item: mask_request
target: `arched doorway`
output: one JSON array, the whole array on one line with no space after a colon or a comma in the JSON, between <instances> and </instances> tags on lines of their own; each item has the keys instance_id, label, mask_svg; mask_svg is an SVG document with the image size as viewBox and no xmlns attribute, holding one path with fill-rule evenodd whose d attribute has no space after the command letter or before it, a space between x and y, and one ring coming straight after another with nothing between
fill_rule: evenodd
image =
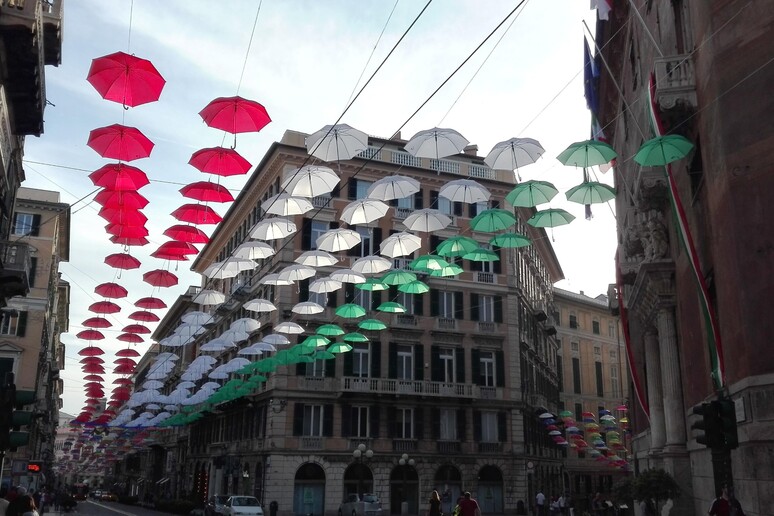
<instances>
[{"instance_id":1,"label":"arched doorway","mask_svg":"<svg viewBox=\"0 0 774 516\"><path fill-rule=\"evenodd\" d=\"M501 470L495 466L487 465L480 469L478 477L478 487L477 500L483 514L501 514L504 512L503 491L503 478Z\"/></svg>"},{"instance_id":2,"label":"arched doorway","mask_svg":"<svg viewBox=\"0 0 774 516\"><path fill-rule=\"evenodd\" d=\"M347 467L344 473L343 480L344 493L345 497L351 494L373 493L373 474L370 468L361 462L356 462Z\"/></svg>"},{"instance_id":3,"label":"arched doorway","mask_svg":"<svg viewBox=\"0 0 774 516\"><path fill-rule=\"evenodd\" d=\"M322 516L324 512L325 474L322 468L318 464L306 463L301 466L297 471L295 477L293 504L293 510L296 515L305 515Z\"/></svg>"},{"instance_id":4,"label":"arched doorway","mask_svg":"<svg viewBox=\"0 0 774 516\"><path fill-rule=\"evenodd\" d=\"M390 477L390 514L402 514L402 504L407 503L407 514L419 514L419 481L417 471L412 465L397 465L392 471Z\"/></svg>"},{"instance_id":5,"label":"arched doorway","mask_svg":"<svg viewBox=\"0 0 774 516\"><path fill-rule=\"evenodd\" d=\"M434 482L434 489L437 489L441 497L442 505L441 509L444 514L451 514L456 504L456 500L462 495L462 475L458 468L450 464L445 464L438 468L435 475Z\"/></svg>"}]
</instances>

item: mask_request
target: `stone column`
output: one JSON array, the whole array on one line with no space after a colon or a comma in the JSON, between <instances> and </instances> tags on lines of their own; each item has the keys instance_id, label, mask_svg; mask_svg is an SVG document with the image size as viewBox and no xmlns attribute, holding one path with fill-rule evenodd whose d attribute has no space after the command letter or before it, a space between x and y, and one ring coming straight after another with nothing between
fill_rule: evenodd
<instances>
[{"instance_id":1,"label":"stone column","mask_svg":"<svg viewBox=\"0 0 774 516\"><path fill-rule=\"evenodd\" d=\"M662 365L659 355L659 339L654 328L650 328L645 332L644 339L647 376L648 402L650 413L651 452L660 451L664 446L666 441L661 369Z\"/></svg>"},{"instance_id":2,"label":"stone column","mask_svg":"<svg viewBox=\"0 0 774 516\"><path fill-rule=\"evenodd\" d=\"M663 307L658 310L657 317L658 332L661 361L661 371L666 431L666 443L668 447L679 448L684 448L686 441L685 414L682 392L680 364L673 311L672 307Z\"/></svg>"}]
</instances>

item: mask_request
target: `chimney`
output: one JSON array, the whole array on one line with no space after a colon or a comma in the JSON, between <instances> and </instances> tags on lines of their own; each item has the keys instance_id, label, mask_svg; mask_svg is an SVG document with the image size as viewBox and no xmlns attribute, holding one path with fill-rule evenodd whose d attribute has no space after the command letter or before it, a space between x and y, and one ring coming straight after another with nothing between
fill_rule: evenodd
<instances>
[{"instance_id":1,"label":"chimney","mask_svg":"<svg viewBox=\"0 0 774 516\"><path fill-rule=\"evenodd\" d=\"M477 156L478 146L475 144L470 144L472 145L468 145L463 149L463 153L466 155L473 156Z\"/></svg>"}]
</instances>

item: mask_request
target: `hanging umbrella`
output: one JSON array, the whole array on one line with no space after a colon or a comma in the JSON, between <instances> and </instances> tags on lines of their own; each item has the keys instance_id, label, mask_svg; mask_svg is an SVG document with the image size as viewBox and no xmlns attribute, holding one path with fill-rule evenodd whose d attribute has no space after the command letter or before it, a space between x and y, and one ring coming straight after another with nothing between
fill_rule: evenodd
<instances>
[{"instance_id":1,"label":"hanging umbrella","mask_svg":"<svg viewBox=\"0 0 774 516\"><path fill-rule=\"evenodd\" d=\"M359 322L357 327L362 330L371 331L380 331L388 328L388 326L383 322L379 320L375 319L366 319Z\"/></svg>"},{"instance_id":2,"label":"hanging umbrella","mask_svg":"<svg viewBox=\"0 0 774 516\"><path fill-rule=\"evenodd\" d=\"M135 167L121 163L114 163L105 165L93 172L88 176L95 186L102 187L114 191L136 191L150 183L147 176L143 171Z\"/></svg>"},{"instance_id":3,"label":"hanging umbrella","mask_svg":"<svg viewBox=\"0 0 774 516\"><path fill-rule=\"evenodd\" d=\"M128 190L127 191L121 190L116 191L112 190L101 190L94 196L94 201L104 207L135 209L144 209L149 203L148 199L136 191Z\"/></svg>"},{"instance_id":4,"label":"hanging umbrella","mask_svg":"<svg viewBox=\"0 0 774 516\"><path fill-rule=\"evenodd\" d=\"M195 152L191 157L188 163L198 170L207 173L225 177L246 174L252 165L234 149L219 147L213 148L205 148Z\"/></svg>"},{"instance_id":5,"label":"hanging umbrella","mask_svg":"<svg viewBox=\"0 0 774 516\"><path fill-rule=\"evenodd\" d=\"M156 297L149 296L140 299L133 304L139 308L143 308L151 310L158 309L163 309L167 307L166 303L161 299Z\"/></svg>"},{"instance_id":6,"label":"hanging umbrella","mask_svg":"<svg viewBox=\"0 0 774 516\"><path fill-rule=\"evenodd\" d=\"M330 278L336 281L341 281L339 282L345 283L358 284L363 283L367 280L364 275L355 271L351 269L339 269L330 274Z\"/></svg>"},{"instance_id":7,"label":"hanging umbrella","mask_svg":"<svg viewBox=\"0 0 774 516\"><path fill-rule=\"evenodd\" d=\"M434 270L430 271L430 277L449 277L456 276L463 272L463 268L456 264L451 264L451 265L440 270Z\"/></svg>"},{"instance_id":8,"label":"hanging umbrella","mask_svg":"<svg viewBox=\"0 0 774 516\"><path fill-rule=\"evenodd\" d=\"M428 232L435 232L444 229L451 224L452 220L449 216L436 209L430 208L424 208L413 212L407 217L403 221L404 226L408 229L413 231Z\"/></svg>"},{"instance_id":9,"label":"hanging umbrella","mask_svg":"<svg viewBox=\"0 0 774 516\"><path fill-rule=\"evenodd\" d=\"M223 218L218 214L209 206L200 204L192 204L188 203L181 206L172 212L171 215L180 221L198 225L213 224L218 224Z\"/></svg>"},{"instance_id":10,"label":"hanging umbrella","mask_svg":"<svg viewBox=\"0 0 774 516\"><path fill-rule=\"evenodd\" d=\"M248 132L258 132L272 120L264 107L257 102L237 96L233 97L219 97L210 102L199 114L208 126L234 134Z\"/></svg>"},{"instance_id":11,"label":"hanging umbrella","mask_svg":"<svg viewBox=\"0 0 774 516\"><path fill-rule=\"evenodd\" d=\"M291 285L294 283L289 280L279 278L279 273L271 273L263 276L258 282L259 285L264 284L278 286L284 286Z\"/></svg>"},{"instance_id":12,"label":"hanging umbrella","mask_svg":"<svg viewBox=\"0 0 774 516\"><path fill-rule=\"evenodd\" d=\"M216 262L207 267L203 272L206 277L218 279L230 278L235 276L242 272L249 271L257 268L258 264L253 260L238 258L231 256L220 262Z\"/></svg>"},{"instance_id":13,"label":"hanging umbrella","mask_svg":"<svg viewBox=\"0 0 774 516\"><path fill-rule=\"evenodd\" d=\"M351 303L347 303L336 308L335 314L340 317L345 318L357 318L362 317L366 315L366 310L361 306L357 304Z\"/></svg>"},{"instance_id":14,"label":"hanging umbrella","mask_svg":"<svg viewBox=\"0 0 774 516\"><path fill-rule=\"evenodd\" d=\"M91 357L95 357L104 354L104 352L101 348L94 346L88 346L81 349L78 353L79 356Z\"/></svg>"},{"instance_id":15,"label":"hanging umbrella","mask_svg":"<svg viewBox=\"0 0 774 516\"><path fill-rule=\"evenodd\" d=\"M137 351L133 349L126 348L118 351L116 354L117 357L138 357L142 355Z\"/></svg>"},{"instance_id":16,"label":"hanging umbrella","mask_svg":"<svg viewBox=\"0 0 774 516\"><path fill-rule=\"evenodd\" d=\"M106 319L102 317L92 317L83 321L82 325L86 327L93 328L107 328L112 326L112 323Z\"/></svg>"},{"instance_id":17,"label":"hanging umbrella","mask_svg":"<svg viewBox=\"0 0 774 516\"><path fill-rule=\"evenodd\" d=\"M339 326L334 324L325 324L316 329L316 333L326 336L330 337L331 336L339 336L345 333L343 329Z\"/></svg>"},{"instance_id":18,"label":"hanging umbrella","mask_svg":"<svg viewBox=\"0 0 774 516\"><path fill-rule=\"evenodd\" d=\"M381 291L388 290L389 286L384 283L380 280L376 278L367 278L365 282L357 284L355 284L355 288L362 290L369 291Z\"/></svg>"},{"instance_id":19,"label":"hanging umbrella","mask_svg":"<svg viewBox=\"0 0 774 516\"><path fill-rule=\"evenodd\" d=\"M139 268L141 264L138 259L126 253L116 253L108 256L104 259L104 263L114 268L127 270L128 269L132 269Z\"/></svg>"},{"instance_id":20,"label":"hanging umbrella","mask_svg":"<svg viewBox=\"0 0 774 516\"><path fill-rule=\"evenodd\" d=\"M191 225L178 224L169 227L162 233L166 236L174 240L194 244L205 244L209 242L209 238L203 231L196 227Z\"/></svg>"},{"instance_id":21,"label":"hanging umbrella","mask_svg":"<svg viewBox=\"0 0 774 516\"><path fill-rule=\"evenodd\" d=\"M128 247L133 246L143 246L149 244L150 242L147 238L143 237L123 237L114 235L110 237L110 241L117 244Z\"/></svg>"},{"instance_id":22,"label":"hanging umbrella","mask_svg":"<svg viewBox=\"0 0 774 516\"><path fill-rule=\"evenodd\" d=\"M275 326L274 331L279 333L296 334L301 334L305 332L304 328L300 325L296 323L292 322L283 322ZM266 341L266 337L262 340Z\"/></svg>"},{"instance_id":23,"label":"hanging umbrella","mask_svg":"<svg viewBox=\"0 0 774 516\"><path fill-rule=\"evenodd\" d=\"M291 312L303 315L311 315L318 314L324 312L324 307L317 303L308 301L298 303L291 308Z\"/></svg>"},{"instance_id":24,"label":"hanging umbrella","mask_svg":"<svg viewBox=\"0 0 774 516\"><path fill-rule=\"evenodd\" d=\"M244 258L254 260L265 259L274 255L275 251L273 247L265 242L253 241L241 243L234 251L232 256L239 258Z\"/></svg>"},{"instance_id":25,"label":"hanging umbrella","mask_svg":"<svg viewBox=\"0 0 774 516\"><path fill-rule=\"evenodd\" d=\"M433 128L428 130L419 131L405 144L405 150L416 157L423 157L437 159L456 154L461 153L470 142L454 129Z\"/></svg>"},{"instance_id":26,"label":"hanging umbrella","mask_svg":"<svg viewBox=\"0 0 774 516\"><path fill-rule=\"evenodd\" d=\"M311 267L322 267L335 265L338 261L336 257L326 251L318 250L309 250L311 251L306 251L297 257L294 261L299 264Z\"/></svg>"},{"instance_id":27,"label":"hanging umbrella","mask_svg":"<svg viewBox=\"0 0 774 516\"><path fill-rule=\"evenodd\" d=\"M507 248L516 248L529 246L533 243L529 237L516 233L504 233L495 236L490 239L490 244L498 247Z\"/></svg>"},{"instance_id":28,"label":"hanging umbrella","mask_svg":"<svg viewBox=\"0 0 774 516\"><path fill-rule=\"evenodd\" d=\"M346 334L341 338L346 342L362 343L369 342L369 339L364 335L358 332L354 332ZM328 350L333 353L335 351Z\"/></svg>"},{"instance_id":29,"label":"hanging umbrella","mask_svg":"<svg viewBox=\"0 0 774 516\"><path fill-rule=\"evenodd\" d=\"M118 124L108 126L95 129L90 132L87 144L101 156L110 159L116 159L122 161L129 161L149 157L154 145L139 129Z\"/></svg>"},{"instance_id":30,"label":"hanging umbrella","mask_svg":"<svg viewBox=\"0 0 774 516\"><path fill-rule=\"evenodd\" d=\"M610 186L602 183L591 181L586 181L572 188L566 192L566 196L569 201L586 205L606 202L615 198L615 190Z\"/></svg>"},{"instance_id":31,"label":"hanging umbrella","mask_svg":"<svg viewBox=\"0 0 774 516\"><path fill-rule=\"evenodd\" d=\"M646 166L665 166L670 163L686 157L694 147L693 143L686 138L680 135L663 135L644 142L634 157L634 160L641 165Z\"/></svg>"},{"instance_id":32,"label":"hanging umbrella","mask_svg":"<svg viewBox=\"0 0 774 516\"><path fill-rule=\"evenodd\" d=\"M476 181L468 179L459 179L450 181L445 184L441 188L438 195L453 202L461 202L469 204L473 204L481 202L486 202L491 198L491 193L484 187Z\"/></svg>"},{"instance_id":33,"label":"hanging umbrella","mask_svg":"<svg viewBox=\"0 0 774 516\"><path fill-rule=\"evenodd\" d=\"M445 258L460 257L469 252L473 251L479 247L479 243L475 240L469 237L458 235L447 239L440 243L436 249L437 254Z\"/></svg>"},{"instance_id":34,"label":"hanging umbrella","mask_svg":"<svg viewBox=\"0 0 774 516\"><path fill-rule=\"evenodd\" d=\"M487 232L494 232L502 230L514 225L517 220L513 213L507 210L499 209L496 208L484 210L473 218L470 223L472 229L476 231Z\"/></svg>"},{"instance_id":35,"label":"hanging umbrella","mask_svg":"<svg viewBox=\"0 0 774 516\"><path fill-rule=\"evenodd\" d=\"M140 238L147 237L149 233L148 229L143 226L133 226L125 224L119 224L115 223L106 225L105 229L107 233L121 238Z\"/></svg>"},{"instance_id":36,"label":"hanging umbrella","mask_svg":"<svg viewBox=\"0 0 774 516\"><path fill-rule=\"evenodd\" d=\"M541 157L545 150L537 140L530 138L513 138L497 143L490 151L483 161L491 168L497 170L509 170L513 171L530 164L534 163Z\"/></svg>"},{"instance_id":37,"label":"hanging umbrella","mask_svg":"<svg viewBox=\"0 0 774 516\"><path fill-rule=\"evenodd\" d=\"M160 255L164 256L169 255L175 255L182 256L198 254L198 249L190 243L186 242L172 240L163 243L158 248L158 249L150 255L158 257Z\"/></svg>"},{"instance_id":38,"label":"hanging umbrella","mask_svg":"<svg viewBox=\"0 0 774 516\"><path fill-rule=\"evenodd\" d=\"M409 267L413 270L423 272L428 272L431 270L438 270L448 266L448 262L439 256L435 255L422 255L410 262Z\"/></svg>"},{"instance_id":39,"label":"hanging umbrella","mask_svg":"<svg viewBox=\"0 0 774 516\"><path fill-rule=\"evenodd\" d=\"M529 224L534 227L547 227L551 228L567 224L576 218L575 217L563 209L547 209L536 212L527 222Z\"/></svg>"},{"instance_id":40,"label":"hanging umbrella","mask_svg":"<svg viewBox=\"0 0 774 516\"><path fill-rule=\"evenodd\" d=\"M297 231L296 225L288 219L277 217L262 220L253 226L249 233L250 238L265 240L273 240L285 238Z\"/></svg>"},{"instance_id":41,"label":"hanging umbrella","mask_svg":"<svg viewBox=\"0 0 774 516\"><path fill-rule=\"evenodd\" d=\"M143 281L153 286L164 287L170 287L178 284L178 279L176 275L171 272L160 269L157 269L150 271L143 274Z\"/></svg>"},{"instance_id":42,"label":"hanging umbrella","mask_svg":"<svg viewBox=\"0 0 774 516\"><path fill-rule=\"evenodd\" d=\"M143 334L150 334L151 330L145 326L138 324L131 324L124 327L121 331L126 333Z\"/></svg>"},{"instance_id":43,"label":"hanging umbrella","mask_svg":"<svg viewBox=\"0 0 774 516\"><path fill-rule=\"evenodd\" d=\"M278 346L282 345L286 345L290 343L289 339L283 335L277 333L273 333L265 336L262 338L262 342L269 344Z\"/></svg>"},{"instance_id":44,"label":"hanging umbrella","mask_svg":"<svg viewBox=\"0 0 774 516\"><path fill-rule=\"evenodd\" d=\"M310 155L329 162L351 159L368 148L368 135L346 124L337 124L335 125L328 125L306 137L306 149Z\"/></svg>"},{"instance_id":45,"label":"hanging umbrella","mask_svg":"<svg viewBox=\"0 0 774 516\"><path fill-rule=\"evenodd\" d=\"M309 291L315 293L322 294L326 294L330 292L333 292L342 288L342 282L329 277L325 277L316 280L310 283L309 287Z\"/></svg>"},{"instance_id":46,"label":"hanging umbrella","mask_svg":"<svg viewBox=\"0 0 774 516\"><path fill-rule=\"evenodd\" d=\"M193 302L199 304L206 306L222 304L225 300L225 295L221 292L216 291L208 289L201 290L193 299Z\"/></svg>"},{"instance_id":47,"label":"hanging umbrella","mask_svg":"<svg viewBox=\"0 0 774 516\"><path fill-rule=\"evenodd\" d=\"M384 302L377 307L377 310L388 313L406 313L406 308L402 304L395 302Z\"/></svg>"},{"instance_id":48,"label":"hanging umbrella","mask_svg":"<svg viewBox=\"0 0 774 516\"><path fill-rule=\"evenodd\" d=\"M184 197L204 202L214 202L219 203L232 202L234 198L230 191L225 186L208 181L200 181L186 185L179 190Z\"/></svg>"},{"instance_id":49,"label":"hanging umbrella","mask_svg":"<svg viewBox=\"0 0 774 516\"><path fill-rule=\"evenodd\" d=\"M379 256L371 255L359 258L352 264L352 270L361 274L380 274L390 269L393 265L391 261Z\"/></svg>"},{"instance_id":50,"label":"hanging umbrella","mask_svg":"<svg viewBox=\"0 0 774 516\"><path fill-rule=\"evenodd\" d=\"M181 316L181 322L184 324L196 326L202 326L214 322L214 316L206 312L201 311L193 311L187 312Z\"/></svg>"},{"instance_id":51,"label":"hanging umbrella","mask_svg":"<svg viewBox=\"0 0 774 516\"><path fill-rule=\"evenodd\" d=\"M76 337L83 340L93 341L96 340L103 340L105 337L100 331L92 329L84 330L76 334Z\"/></svg>"},{"instance_id":52,"label":"hanging umbrella","mask_svg":"<svg viewBox=\"0 0 774 516\"><path fill-rule=\"evenodd\" d=\"M93 59L86 79L104 99L120 103L129 107L133 107L158 100L165 83L164 79L150 61L122 52L107 55Z\"/></svg>"},{"instance_id":53,"label":"hanging umbrella","mask_svg":"<svg viewBox=\"0 0 774 516\"><path fill-rule=\"evenodd\" d=\"M491 250L483 248L479 248L464 255L463 258L470 261L484 262L499 261L499 257L497 253Z\"/></svg>"},{"instance_id":54,"label":"hanging umbrella","mask_svg":"<svg viewBox=\"0 0 774 516\"><path fill-rule=\"evenodd\" d=\"M292 196L313 197L324 195L329 193L339 184L340 180L339 176L330 168L322 166L311 165L302 167L287 174L281 185L281 190Z\"/></svg>"},{"instance_id":55,"label":"hanging umbrella","mask_svg":"<svg viewBox=\"0 0 774 516\"><path fill-rule=\"evenodd\" d=\"M347 250L361 243L361 237L359 233L350 229L344 229L339 228L328 230L316 239L316 247L321 250L327 251L332 253Z\"/></svg>"},{"instance_id":56,"label":"hanging umbrella","mask_svg":"<svg viewBox=\"0 0 774 516\"><path fill-rule=\"evenodd\" d=\"M294 264L284 267L279 273L279 279L294 282L301 281L312 277L316 274L316 270L312 267L299 264Z\"/></svg>"},{"instance_id":57,"label":"hanging umbrella","mask_svg":"<svg viewBox=\"0 0 774 516\"><path fill-rule=\"evenodd\" d=\"M122 298L127 296L128 292L125 288L120 285L116 283L109 282L107 283L103 283L94 288L94 292L99 295L106 298Z\"/></svg>"},{"instance_id":58,"label":"hanging umbrella","mask_svg":"<svg viewBox=\"0 0 774 516\"><path fill-rule=\"evenodd\" d=\"M370 185L367 191L367 197L373 199L384 201L406 198L420 191L420 183L416 179L409 177L396 175L392 175L381 178Z\"/></svg>"},{"instance_id":59,"label":"hanging umbrella","mask_svg":"<svg viewBox=\"0 0 774 516\"><path fill-rule=\"evenodd\" d=\"M285 192L282 192L266 199L261 205L265 212L280 216L286 216L301 215L311 211L314 207L310 201L303 197L294 197Z\"/></svg>"},{"instance_id":60,"label":"hanging umbrella","mask_svg":"<svg viewBox=\"0 0 774 516\"><path fill-rule=\"evenodd\" d=\"M405 270L396 269L388 272L381 278L381 282L387 285L392 285L396 286L407 283L417 280L417 276L413 273Z\"/></svg>"},{"instance_id":61,"label":"hanging umbrella","mask_svg":"<svg viewBox=\"0 0 774 516\"><path fill-rule=\"evenodd\" d=\"M391 235L380 243L380 254L393 258L409 255L421 248L421 240L418 236L405 232L401 232Z\"/></svg>"},{"instance_id":62,"label":"hanging umbrella","mask_svg":"<svg viewBox=\"0 0 774 516\"><path fill-rule=\"evenodd\" d=\"M340 218L343 221L351 225L368 224L377 220L385 215L389 209L389 206L380 200L366 198L364 199L356 200L347 205L342 211Z\"/></svg>"},{"instance_id":63,"label":"hanging umbrella","mask_svg":"<svg viewBox=\"0 0 774 516\"><path fill-rule=\"evenodd\" d=\"M518 185L510 192L506 195L505 200L515 207L533 207L550 201L558 192L554 185L546 181L528 180Z\"/></svg>"},{"instance_id":64,"label":"hanging umbrella","mask_svg":"<svg viewBox=\"0 0 774 516\"><path fill-rule=\"evenodd\" d=\"M145 342L139 335L126 333L118 336L117 340L124 342L131 343L136 343L134 344Z\"/></svg>"},{"instance_id":65,"label":"hanging umbrella","mask_svg":"<svg viewBox=\"0 0 774 516\"><path fill-rule=\"evenodd\" d=\"M352 346L346 343L341 343L337 342L332 344L327 349L328 352L335 354L347 352L351 351L353 349Z\"/></svg>"},{"instance_id":66,"label":"hanging umbrella","mask_svg":"<svg viewBox=\"0 0 774 516\"><path fill-rule=\"evenodd\" d=\"M148 219L140 210L129 208L108 208L104 207L99 210L98 215L107 221L113 224L124 224L130 226L142 226L146 223Z\"/></svg>"},{"instance_id":67,"label":"hanging umbrella","mask_svg":"<svg viewBox=\"0 0 774 516\"><path fill-rule=\"evenodd\" d=\"M429 291L430 290L429 286L425 283L419 280L415 280L398 286L398 291L405 293L412 294L421 294Z\"/></svg>"},{"instance_id":68,"label":"hanging umbrella","mask_svg":"<svg viewBox=\"0 0 774 516\"><path fill-rule=\"evenodd\" d=\"M586 168L597 165L602 165L608 163L617 157L617 153L610 145L598 140L588 140L574 143L556 157L563 164L569 166L574 166Z\"/></svg>"}]
</instances>

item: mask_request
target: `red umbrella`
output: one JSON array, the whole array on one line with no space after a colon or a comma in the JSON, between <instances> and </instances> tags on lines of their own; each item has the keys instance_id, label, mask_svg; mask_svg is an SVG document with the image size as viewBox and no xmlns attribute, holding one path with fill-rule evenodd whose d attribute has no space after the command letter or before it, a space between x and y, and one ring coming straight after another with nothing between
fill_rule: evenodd
<instances>
[{"instance_id":1,"label":"red umbrella","mask_svg":"<svg viewBox=\"0 0 774 516\"><path fill-rule=\"evenodd\" d=\"M87 79L104 99L120 103L125 106L134 107L145 103L157 101L165 84L164 79L150 61L121 52L112 54L93 59Z\"/></svg>"},{"instance_id":2,"label":"red umbrella","mask_svg":"<svg viewBox=\"0 0 774 516\"><path fill-rule=\"evenodd\" d=\"M145 237L130 237L116 236L114 235L110 237L110 241L114 243L126 246L142 246L146 245L150 243Z\"/></svg>"},{"instance_id":3,"label":"red umbrella","mask_svg":"<svg viewBox=\"0 0 774 516\"><path fill-rule=\"evenodd\" d=\"M184 242L172 240L164 243L160 245L156 252L164 254L169 253L179 255L194 255L199 253L198 249L188 242Z\"/></svg>"},{"instance_id":4,"label":"red umbrella","mask_svg":"<svg viewBox=\"0 0 774 516\"><path fill-rule=\"evenodd\" d=\"M76 334L76 337L85 340L91 340L89 341L98 340L103 340L105 337L100 331L92 329L87 329L89 330L84 330Z\"/></svg>"},{"instance_id":5,"label":"red umbrella","mask_svg":"<svg viewBox=\"0 0 774 516\"><path fill-rule=\"evenodd\" d=\"M223 97L217 98L210 102L199 114L208 126L226 131L233 134L259 131L268 124L271 120L265 108L257 102L236 96L234 97Z\"/></svg>"},{"instance_id":6,"label":"red umbrella","mask_svg":"<svg viewBox=\"0 0 774 516\"><path fill-rule=\"evenodd\" d=\"M102 376L98 375L91 374L90 375L86 375L83 379L87 381L97 381L104 382L104 378Z\"/></svg>"},{"instance_id":7,"label":"red umbrella","mask_svg":"<svg viewBox=\"0 0 774 516\"><path fill-rule=\"evenodd\" d=\"M130 399L132 394L128 391L117 391L119 392L113 392L112 396L110 397L114 400L121 401L126 401Z\"/></svg>"},{"instance_id":8,"label":"red umbrella","mask_svg":"<svg viewBox=\"0 0 774 516\"><path fill-rule=\"evenodd\" d=\"M147 311L136 311L128 316L129 319L134 320L145 322L157 322L161 319L157 315L151 312Z\"/></svg>"},{"instance_id":9,"label":"red umbrella","mask_svg":"<svg viewBox=\"0 0 774 516\"><path fill-rule=\"evenodd\" d=\"M135 269L140 267L141 263L138 259L126 253L117 253L109 255L105 258L104 262L111 267L119 269Z\"/></svg>"},{"instance_id":10,"label":"red umbrella","mask_svg":"<svg viewBox=\"0 0 774 516\"><path fill-rule=\"evenodd\" d=\"M103 283L99 285L94 289L95 293L102 296L106 298L122 298L127 296L128 292L125 288L120 285L116 283L109 282L107 283Z\"/></svg>"},{"instance_id":11,"label":"red umbrella","mask_svg":"<svg viewBox=\"0 0 774 516\"><path fill-rule=\"evenodd\" d=\"M133 359L125 357L121 357L114 361L114 364L123 365L128 365L135 366L137 365L135 361Z\"/></svg>"},{"instance_id":12,"label":"red umbrella","mask_svg":"<svg viewBox=\"0 0 774 516\"><path fill-rule=\"evenodd\" d=\"M151 256L160 259L164 260L179 261L188 261L188 256L179 254L175 251L158 251L151 253Z\"/></svg>"},{"instance_id":13,"label":"red umbrella","mask_svg":"<svg viewBox=\"0 0 774 516\"><path fill-rule=\"evenodd\" d=\"M137 334L147 334L151 333L150 329L145 326L138 324L131 324L126 326L122 330L123 332Z\"/></svg>"},{"instance_id":14,"label":"red umbrella","mask_svg":"<svg viewBox=\"0 0 774 516\"><path fill-rule=\"evenodd\" d=\"M129 191L102 190L95 195L94 201L106 208L117 208L142 209L146 207L149 203L148 199L138 192L129 190Z\"/></svg>"},{"instance_id":15,"label":"red umbrella","mask_svg":"<svg viewBox=\"0 0 774 516\"><path fill-rule=\"evenodd\" d=\"M149 230L142 225L133 226L133 225L113 223L115 224L109 224L105 226L106 232L114 236L121 238L138 238L147 237L149 234Z\"/></svg>"},{"instance_id":16,"label":"red umbrella","mask_svg":"<svg viewBox=\"0 0 774 516\"><path fill-rule=\"evenodd\" d=\"M200 201L222 203L234 201L234 198L227 188L219 184L208 181L200 181L189 184L183 187L179 190L184 197Z\"/></svg>"},{"instance_id":17,"label":"red umbrella","mask_svg":"<svg viewBox=\"0 0 774 516\"><path fill-rule=\"evenodd\" d=\"M163 234L176 241L192 243L200 243L204 244L209 242L209 237L201 230L192 225L177 224L179 225L174 225L166 229Z\"/></svg>"},{"instance_id":18,"label":"red umbrella","mask_svg":"<svg viewBox=\"0 0 774 516\"><path fill-rule=\"evenodd\" d=\"M146 297L140 299L134 303L137 307L141 308L150 309L162 309L167 307L166 303L162 300L158 298L154 297Z\"/></svg>"},{"instance_id":19,"label":"red umbrella","mask_svg":"<svg viewBox=\"0 0 774 516\"><path fill-rule=\"evenodd\" d=\"M108 301L100 301L96 302L89 306L89 310L95 313L106 314L110 314L120 312L121 308L116 304L112 302Z\"/></svg>"},{"instance_id":20,"label":"red umbrella","mask_svg":"<svg viewBox=\"0 0 774 516\"><path fill-rule=\"evenodd\" d=\"M100 383L95 381L90 381L83 384L84 388L98 388L102 389L103 387L104 386Z\"/></svg>"},{"instance_id":21,"label":"red umbrella","mask_svg":"<svg viewBox=\"0 0 774 516\"><path fill-rule=\"evenodd\" d=\"M107 221L112 224L121 224L131 226L142 226L149 220L140 210L129 208L110 208L104 207L98 211L98 215Z\"/></svg>"},{"instance_id":22,"label":"red umbrella","mask_svg":"<svg viewBox=\"0 0 774 516\"><path fill-rule=\"evenodd\" d=\"M202 149L194 153L188 163L200 171L221 176L229 176L246 174L252 165L235 150L221 147L215 147Z\"/></svg>"},{"instance_id":23,"label":"red umbrella","mask_svg":"<svg viewBox=\"0 0 774 516\"><path fill-rule=\"evenodd\" d=\"M114 374L133 374L135 371L135 367L130 365L119 365L114 368L113 373Z\"/></svg>"},{"instance_id":24,"label":"red umbrella","mask_svg":"<svg viewBox=\"0 0 774 516\"><path fill-rule=\"evenodd\" d=\"M137 351L133 349L127 348L126 349L122 349L117 352L116 351L116 356L121 357L138 357L142 355Z\"/></svg>"},{"instance_id":25,"label":"red umbrella","mask_svg":"<svg viewBox=\"0 0 774 516\"><path fill-rule=\"evenodd\" d=\"M178 284L178 279L176 275L168 271L160 269L156 269L143 274L143 281L153 286L164 287L170 287Z\"/></svg>"},{"instance_id":26,"label":"red umbrella","mask_svg":"<svg viewBox=\"0 0 774 516\"><path fill-rule=\"evenodd\" d=\"M106 319L102 317L92 317L82 322L82 326L93 328L107 328L112 326L112 323Z\"/></svg>"},{"instance_id":27,"label":"red umbrella","mask_svg":"<svg viewBox=\"0 0 774 516\"><path fill-rule=\"evenodd\" d=\"M87 405L82 408L82 413L91 413L96 411L97 410L96 407L88 405Z\"/></svg>"},{"instance_id":28,"label":"red umbrella","mask_svg":"<svg viewBox=\"0 0 774 516\"><path fill-rule=\"evenodd\" d=\"M103 364L104 360L101 358L97 356L87 356L79 360L79 363L86 364Z\"/></svg>"},{"instance_id":29,"label":"red umbrella","mask_svg":"<svg viewBox=\"0 0 774 516\"><path fill-rule=\"evenodd\" d=\"M150 183L147 176L143 171L135 167L121 163L114 163L105 165L92 173L89 176L95 186L100 186L115 191L136 191Z\"/></svg>"},{"instance_id":30,"label":"red umbrella","mask_svg":"<svg viewBox=\"0 0 774 516\"><path fill-rule=\"evenodd\" d=\"M134 383L132 379L128 378L116 378L112 383L114 384L128 387L134 385ZM122 388L123 387L118 387L113 390L116 391Z\"/></svg>"},{"instance_id":31,"label":"red umbrella","mask_svg":"<svg viewBox=\"0 0 774 516\"><path fill-rule=\"evenodd\" d=\"M117 340L124 342L133 343L141 343L145 340L135 334L129 333L125 333L118 336Z\"/></svg>"},{"instance_id":32,"label":"red umbrella","mask_svg":"<svg viewBox=\"0 0 774 516\"><path fill-rule=\"evenodd\" d=\"M139 129L118 124L91 130L87 144L101 156L106 158L127 161L149 157L154 145Z\"/></svg>"},{"instance_id":33,"label":"red umbrella","mask_svg":"<svg viewBox=\"0 0 774 516\"><path fill-rule=\"evenodd\" d=\"M95 346L89 346L80 350L78 353L79 356L94 356L103 355L104 351L100 348Z\"/></svg>"},{"instance_id":34,"label":"red umbrella","mask_svg":"<svg viewBox=\"0 0 774 516\"><path fill-rule=\"evenodd\" d=\"M196 224L218 224L223 218L208 206L199 204L185 204L180 207L171 213L176 219L185 222Z\"/></svg>"}]
</instances>

